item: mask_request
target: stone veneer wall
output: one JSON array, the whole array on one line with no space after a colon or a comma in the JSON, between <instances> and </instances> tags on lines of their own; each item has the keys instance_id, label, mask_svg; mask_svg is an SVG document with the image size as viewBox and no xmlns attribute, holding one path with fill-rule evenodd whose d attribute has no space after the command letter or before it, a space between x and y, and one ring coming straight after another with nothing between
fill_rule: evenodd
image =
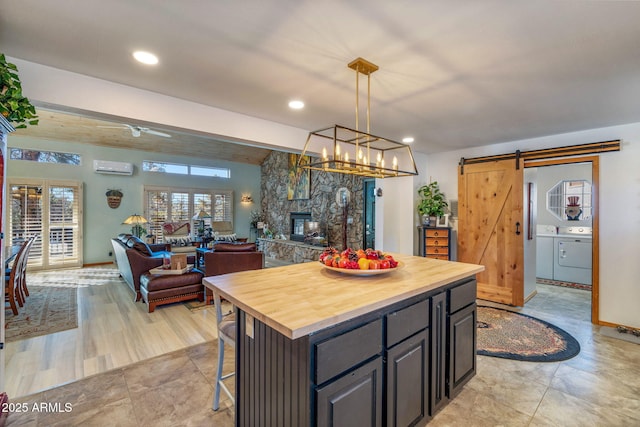
<instances>
[{"instance_id":1,"label":"stone veneer wall","mask_svg":"<svg viewBox=\"0 0 640 427\"><path fill-rule=\"evenodd\" d=\"M268 239L261 239L257 239L258 250L263 251L266 258L273 258L290 263L299 263L317 261L325 248L304 244L290 240Z\"/></svg>"},{"instance_id":2,"label":"stone veneer wall","mask_svg":"<svg viewBox=\"0 0 640 427\"><path fill-rule=\"evenodd\" d=\"M356 249L362 248L363 238L364 178L358 176L338 174L312 170L310 177L310 200L287 200L288 162L288 153L273 151L264 161L261 168L261 207L270 230L284 234L288 239L290 228L290 212L311 212L312 220L320 222L321 228L327 230L328 244L342 250L342 234L343 210L336 202L336 193L339 188L346 187L351 191L351 201L348 206L348 216L353 218L353 223L347 225L347 246Z\"/></svg>"}]
</instances>

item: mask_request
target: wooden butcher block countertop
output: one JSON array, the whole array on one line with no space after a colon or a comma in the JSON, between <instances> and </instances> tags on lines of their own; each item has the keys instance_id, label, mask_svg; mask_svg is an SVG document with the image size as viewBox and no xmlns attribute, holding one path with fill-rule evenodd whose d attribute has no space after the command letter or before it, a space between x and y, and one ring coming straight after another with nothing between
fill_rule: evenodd
<instances>
[{"instance_id":1,"label":"wooden butcher block countertop","mask_svg":"<svg viewBox=\"0 0 640 427\"><path fill-rule=\"evenodd\" d=\"M248 271L204 278L203 282L207 287L217 289L220 295L247 313L291 339L299 338L400 301L416 296L483 271L484 267L479 265L445 261L413 256L393 255L401 264L399 269L381 275L361 277L328 270L318 262L311 262L267 269Z\"/></svg>"}]
</instances>

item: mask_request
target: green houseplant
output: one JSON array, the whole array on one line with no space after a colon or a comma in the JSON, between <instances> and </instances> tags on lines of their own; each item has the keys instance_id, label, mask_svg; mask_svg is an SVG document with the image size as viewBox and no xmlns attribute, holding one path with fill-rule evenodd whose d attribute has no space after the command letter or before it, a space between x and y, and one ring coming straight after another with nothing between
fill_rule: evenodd
<instances>
[{"instance_id":1,"label":"green houseplant","mask_svg":"<svg viewBox=\"0 0 640 427\"><path fill-rule=\"evenodd\" d=\"M434 181L429 184L421 186L418 190L418 194L420 195L421 199L417 206L418 213L423 217L423 222L426 226L430 224L430 218L443 216L448 205L444 195L439 188L437 181Z\"/></svg>"},{"instance_id":2,"label":"green houseplant","mask_svg":"<svg viewBox=\"0 0 640 427\"><path fill-rule=\"evenodd\" d=\"M16 65L7 62L4 54L0 54L0 113L10 122L14 124L16 129L21 128L26 128L26 124L33 125L38 125L38 120L35 108L26 97L22 96L22 88Z\"/></svg>"}]
</instances>

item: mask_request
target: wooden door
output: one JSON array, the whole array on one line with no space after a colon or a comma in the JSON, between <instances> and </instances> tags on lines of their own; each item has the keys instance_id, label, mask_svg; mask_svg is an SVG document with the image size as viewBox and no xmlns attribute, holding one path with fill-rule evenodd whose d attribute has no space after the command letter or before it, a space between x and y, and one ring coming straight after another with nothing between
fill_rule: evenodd
<instances>
[{"instance_id":1,"label":"wooden door","mask_svg":"<svg viewBox=\"0 0 640 427\"><path fill-rule=\"evenodd\" d=\"M481 163L467 164L460 168L458 186L459 192L458 261L484 265L486 270L477 275L478 287L478 298L495 302L516 306L524 306L524 250L523 191L523 160L509 159ZM519 167L515 168L518 160Z\"/></svg>"}]
</instances>

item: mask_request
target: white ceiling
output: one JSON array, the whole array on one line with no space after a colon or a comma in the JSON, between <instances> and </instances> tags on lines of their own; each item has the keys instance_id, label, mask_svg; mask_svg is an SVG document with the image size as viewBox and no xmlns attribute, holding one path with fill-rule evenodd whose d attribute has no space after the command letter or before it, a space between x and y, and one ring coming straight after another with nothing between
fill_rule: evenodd
<instances>
[{"instance_id":1,"label":"white ceiling","mask_svg":"<svg viewBox=\"0 0 640 427\"><path fill-rule=\"evenodd\" d=\"M415 136L414 150L428 153L640 121L640 2L630 1L488 0L404 1L374 0L359 1L279 0L207 1L105 0L0 0L0 52L19 58L311 130L334 124L355 125L355 74L346 64L360 56L378 65L381 69L372 75L371 133L398 140L407 135ZM161 59L155 69L135 63L130 54L135 49L153 50ZM305 110L290 111L286 103L293 98L305 100Z\"/></svg>"}]
</instances>

